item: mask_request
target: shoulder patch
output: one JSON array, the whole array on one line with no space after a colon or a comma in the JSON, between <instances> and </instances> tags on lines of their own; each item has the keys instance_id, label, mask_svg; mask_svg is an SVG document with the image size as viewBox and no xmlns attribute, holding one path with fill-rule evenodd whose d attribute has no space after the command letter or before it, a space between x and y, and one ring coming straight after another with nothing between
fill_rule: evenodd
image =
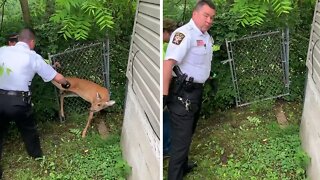
<instances>
[{"instance_id":1,"label":"shoulder patch","mask_svg":"<svg viewBox=\"0 0 320 180\"><path fill-rule=\"evenodd\" d=\"M182 33L178 32L177 33L176 32L172 41L173 44L180 45L180 44L184 38L186 36Z\"/></svg>"}]
</instances>

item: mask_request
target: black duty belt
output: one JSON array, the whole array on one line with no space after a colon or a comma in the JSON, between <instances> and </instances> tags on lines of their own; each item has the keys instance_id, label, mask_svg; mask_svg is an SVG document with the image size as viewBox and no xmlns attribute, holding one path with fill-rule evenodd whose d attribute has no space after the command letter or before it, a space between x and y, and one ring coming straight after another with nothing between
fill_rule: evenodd
<instances>
[{"instance_id":1,"label":"black duty belt","mask_svg":"<svg viewBox=\"0 0 320 180\"><path fill-rule=\"evenodd\" d=\"M195 89L202 88L204 85L204 83L191 83L192 87L197 88Z\"/></svg>"},{"instance_id":2,"label":"black duty belt","mask_svg":"<svg viewBox=\"0 0 320 180\"><path fill-rule=\"evenodd\" d=\"M22 97L26 97L30 96L30 92L29 91L25 92L27 91L18 91L6 90L0 89L0 94L5 95L18 96Z\"/></svg>"},{"instance_id":3,"label":"black duty belt","mask_svg":"<svg viewBox=\"0 0 320 180\"><path fill-rule=\"evenodd\" d=\"M197 83L186 81L184 83L185 88L186 87L190 87L194 89L196 89L203 88L204 84L205 83Z\"/></svg>"},{"instance_id":4,"label":"black duty belt","mask_svg":"<svg viewBox=\"0 0 320 180\"><path fill-rule=\"evenodd\" d=\"M185 80L183 84L189 86L190 86L196 89L201 88L205 87L204 86L204 83L198 83L186 81ZM173 77L173 81L176 81L177 77Z\"/></svg>"}]
</instances>

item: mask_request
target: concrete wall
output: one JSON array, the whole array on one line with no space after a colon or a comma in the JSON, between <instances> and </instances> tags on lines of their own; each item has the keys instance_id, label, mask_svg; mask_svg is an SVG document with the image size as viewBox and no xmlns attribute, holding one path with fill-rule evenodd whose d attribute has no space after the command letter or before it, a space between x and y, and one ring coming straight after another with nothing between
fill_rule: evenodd
<instances>
[{"instance_id":1,"label":"concrete wall","mask_svg":"<svg viewBox=\"0 0 320 180\"><path fill-rule=\"evenodd\" d=\"M121 143L124 157L132 168L132 175L127 179L132 180L158 180L160 176L160 142L158 137L156 136L151 127L144 112L136 98L136 96L129 87L127 94L125 117L123 126L122 130Z\"/></svg>"},{"instance_id":2,"label":"concrete wall","mask_svg":"<svg viewBox=\"0 0 320 180\"><path fill-rule=\"evenodd\" d=\"M320 39L320 1L317 1L315 8L314 15L310 37L309 46L306 64L308 68L308 74L306 87L305 94L305 98L302 118L301 127L301 132L302 144L305 150L311 158L311 163L309 167L307 172L310 179L315 180L319 180L320 176Z\"/></svg>"},{"instance_id":3,"label":"concrete wall","mask_svg":"<svg viewBox=\"0 0 320 180\"><path fill-rule=\"evenodd\" d=\"M301 127L301 131L302 143L303 147L311 158L311 163L308 169L308 177L312 180L319 180L320 176L320 93L317 89L316 86L312 80L311 76L309 73L305 94L305 100L302 118Z\"/></svg>"}]
</instances>

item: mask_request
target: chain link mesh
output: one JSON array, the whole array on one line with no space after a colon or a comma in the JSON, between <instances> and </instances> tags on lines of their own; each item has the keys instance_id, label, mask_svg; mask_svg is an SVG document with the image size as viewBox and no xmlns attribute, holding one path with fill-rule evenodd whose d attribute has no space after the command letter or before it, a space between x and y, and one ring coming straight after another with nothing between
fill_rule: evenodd
<instances>
[{"instance_id":1,"label":"chain link mesh","mask_svg":"<svg viewBox=\"0 0 320 180\"><path fill-rule=\"evenodd\" d=\"M108 63L109 63L107 46L105 44L109 43L100 42L83 45L76 45L75 47L67 49L64 52L53 55L49 55L49 59L53 62L60 62L61 67L57 68L57 71L62 74L66 77L75 77L88 80L96 83L102 86L109 87ZM64 106L65 114L75 113L79 114L88 113L89 108L90 104L79 97L74 95L67 96L64 100Z\"/></svg>"},{"instance_id":2,"label":"chain link mesh","mask_svg":"<svg viewBox=\"0 0 320 180\"><path fill-rule=\"evenodd\" d=\"M227 41L228 52L231 68L234 86L236 93L236 102L237 106L242 106L258 101L283 96L289 94L289 90L288 73L287 69L288 65L288 53L287 48L288 44L286 34L279 31L267 33L239 39L234 41Z\"/></svg>"}]
</instances>

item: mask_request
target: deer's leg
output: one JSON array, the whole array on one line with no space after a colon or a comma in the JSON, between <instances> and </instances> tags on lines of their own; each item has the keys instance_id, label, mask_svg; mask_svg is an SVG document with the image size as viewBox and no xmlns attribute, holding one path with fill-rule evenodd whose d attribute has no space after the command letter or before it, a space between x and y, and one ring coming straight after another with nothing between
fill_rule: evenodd
<instances>
[{"instance_id":1,"label":"deer's leg","mask_svg":"<svg viewBox=\"0 0 320 180\"><path fill-rule=\"evenodd\" d=\"M65 92L60 92L60 119L62 122L65 121L64 108L64 102Z\"/></svg>"},{"instance_id":2,"label":"deer's leg","mask_svg":"<svg viewBox=\"0 0 320 180\"><path fill-rule=\"evenodd\" d=\"M70 95L74 94L74 93L67 91L60 91L60 119L62 122L65 121L64 108L64 98Z\"/></svg>"},{"instance_id":3,"label":"deer's leg","mask_svg":"<svg viewBox=\"0 0 320 180\"><path fill-rule=\"evenodd\" d=\"M93 113L94 112L90 111L89 116L87 120L87 123L85 128L82 133L82 134L83 139L86 135L88 129L90 125L93 118Z\"/></svg>"}]
</instances>

